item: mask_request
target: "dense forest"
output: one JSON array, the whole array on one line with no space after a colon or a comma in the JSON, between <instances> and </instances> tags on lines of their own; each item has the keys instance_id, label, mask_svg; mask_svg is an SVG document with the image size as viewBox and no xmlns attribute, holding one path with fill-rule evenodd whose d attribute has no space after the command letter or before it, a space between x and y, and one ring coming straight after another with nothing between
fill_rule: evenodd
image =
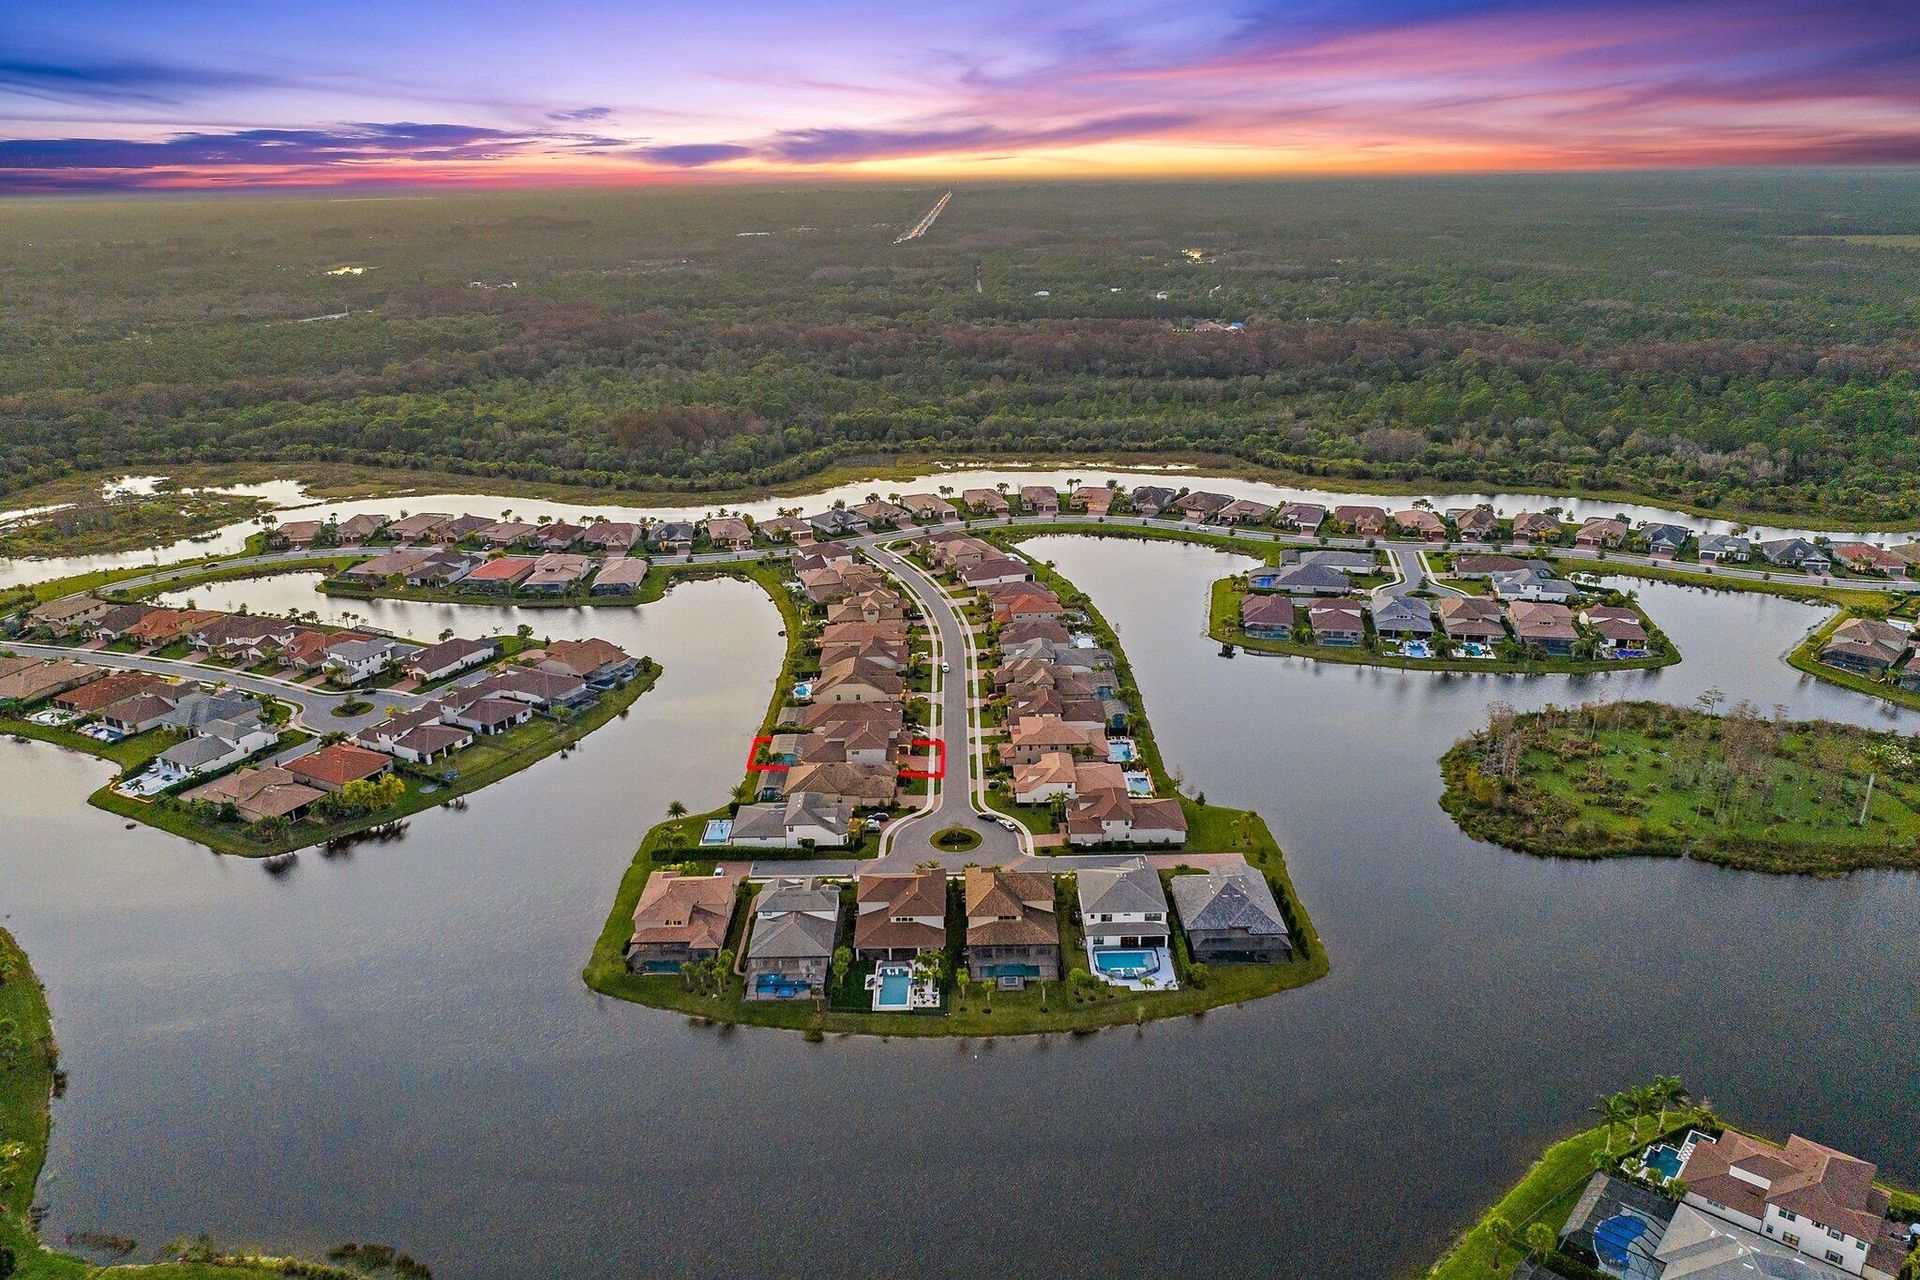
<instances>
[{"instance_id":1,"label":"dense forest","mask_svg":"<svg viewBox=\"0 0 1920 1280\"><path fill-rule=\"evenodd\" d=\"M1309 477L1624 492L1714 509L1892 522L1920 515L1920 233L1920 174L1858 171L1196 184L987 184L963 187L926 238L894 244L940 189L861 185L362 197L15 201L0 205L0 495L76 471L184 461L343 461L605 487L714 492L798 479L845 460L936 454L975 457L1206 454Z\"/></svg>"}]
</instances>

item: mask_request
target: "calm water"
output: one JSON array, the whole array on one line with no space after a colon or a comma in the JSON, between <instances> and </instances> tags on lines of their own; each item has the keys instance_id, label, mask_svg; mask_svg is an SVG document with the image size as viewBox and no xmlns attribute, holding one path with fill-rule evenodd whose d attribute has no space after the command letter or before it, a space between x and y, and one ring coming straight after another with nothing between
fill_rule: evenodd
<instances>
[{"instance_id":1,"label":"calm water","mask_svg":"<svg viewBox=\"0 0 1920 1280\"><path fill-rule=\"evenodd\" d=\"M419 816L405 840L330 861L309 854L283 879L120 824L83 804L105 767L37 745L0 744L0 906L48 981L73 1088L56 1110L49 1232L100 1227L156 1243L184 1231L314 1250L346 1238L392 1240L430 1260L437 1275L979 1275L991 1269L1092 1276L1205 1263L1211 1273L1323 1279L1401 1275L1424 1263L1601 1090L1670 1070L1761 1129L1800 1128L1920 1180L1920 876L1869 873L1834 882L1773 879L1669 862L1563 865L1467 841L1437 807L1436 756L1499 696L1524 706L1591 695L1689 700L1707 686L1793 711L1915 729L1864 698L1805 681L1777 659L1820 615L1790 602L1643 583L1640 597L1688 656L1680 667L1582 682L1385 673L1277 659L1218 660L1202 635L1206 585L1237 560L1171 545L1053 539L1045 553L1089 591L1122 633L1170 760L1208 797L1265 812L1334 957L1328 980L1242 1009L1075 1040L905 1043L709 1029L589 994L577 974L637 838L674 797L700 808L724 795L780 659L775 610L744 583L694 583L641 610L541 612L527 620L551 635L598 632L665 663L662 685L578 751L478 795L466 813ZM418 636L518 624L477 610L394 603L372 620ZM306 581L291 578L198 592L200 601L328 610Z\"/></svg>"}]
</instances>

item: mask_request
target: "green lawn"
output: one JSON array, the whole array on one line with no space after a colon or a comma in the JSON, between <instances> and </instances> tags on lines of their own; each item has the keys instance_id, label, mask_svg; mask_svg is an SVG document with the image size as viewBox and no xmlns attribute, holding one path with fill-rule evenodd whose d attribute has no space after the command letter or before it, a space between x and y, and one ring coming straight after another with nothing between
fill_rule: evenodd
<instances>
[{"instance_id":1,"label":"green lawn","mask_svg":"<svg viewBox=\"0 0 1920 1280\"><path fill-rule=\"evenodd\" d=\"M1777 722L1757 716L1718 717L1653 703L1621 703L1523 714L1498 739L1492 728L1456 744L1441 761L1447 788L1441 802L1470 835L1549 857L1686 856L1755 870L1833 874L1868 866L1920 867L1920 742L1829 722ZM1497 759L1517 751L1518 769L1511 779L1501 779ZM1866 788L1869 774L1875 775L1870 804Z\"/></svg>"},{"instance_id":2,"label":"green lawn","mask_svg":"<svg viewBox=\"0 0 1920 1280\"><path fill-rule=\"evenodd\" d=\"M1821 680L1905 707L1920 710L1920 692L1910 691L1891 681L1877 680L1864 675L1829 665L1821 660L1820 654L1834 631L1853 616L1851 612L1843 610L1820 627L1790 653L1788 661L1794 668ZM1920 657L1910 660L1920 662Z\"/></svg>"}]
</instances>

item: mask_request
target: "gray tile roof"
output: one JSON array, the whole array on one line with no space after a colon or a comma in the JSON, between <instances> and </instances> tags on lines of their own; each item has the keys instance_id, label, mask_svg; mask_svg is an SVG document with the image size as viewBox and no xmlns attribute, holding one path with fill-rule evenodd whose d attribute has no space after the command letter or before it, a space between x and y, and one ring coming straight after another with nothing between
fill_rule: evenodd
<instances>
[{"instance_id":1,"label":"gray tile roof","mask_svg":"<svg viewBox=\"0 0 1920 1280\"><path fill-rule=\"evenodd\" d=\"M1173 895L1183 926L1190 931L1197 930L1242 932L1254 936L1286 936L1288 932L1271 888L1263 875L1245 867L1232 870L1174 876L1172 883Z\"/></svg>"},{"instance_id":2,"label":"gray tile roof","mask_svg":"<svg viewBox=\"0 0 1920 1280\"><path fill-rule=\"evenodd\" d=\"M1144 858L1135 858L1116 867L1083 869L1077 875L1079 904L1083 919L1102 914L1135 914L1167 911L1167 903L1158 874L1148 864Z\"/></svg>"},{"instance_id":3,"label":"gray tile roof","mask_svg":"<svg viewBox=\"0 0 1920 1280\"><path fill-rule=\"evenodd\" d=\"M836 940L838 921L798 912L790 912L770 919L762 918L755 921L749 947L749 958L753 960L801 960L831 958Z\"/></svg>"}]
</instances>

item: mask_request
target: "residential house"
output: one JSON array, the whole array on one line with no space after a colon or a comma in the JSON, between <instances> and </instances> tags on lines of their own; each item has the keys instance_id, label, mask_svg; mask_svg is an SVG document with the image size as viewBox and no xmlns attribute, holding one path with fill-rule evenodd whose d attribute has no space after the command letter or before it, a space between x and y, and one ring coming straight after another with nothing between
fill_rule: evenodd
<instances>
[{"instance_id":1,"label":"residential house","mask_svg":"<svg viewBox=\"0 0 1920 1280\"><path fill-rule=\"evenodd\" d=\"M1010 505L1004 495L993 489L987 488L976 488L963 491L960 499L970 513L976 516L1006 517L1010 512Z\"/></svg>"},{"instance_id":2,"label":"residential house","mask_svg":"<svg viewBox=\"0 0 1920 1280\"><path fill-rule=\"evenodd\" d=\"M1292 957L1291 937L1269 881L1262 873L1245 865L1236 868L1173 876L1171 883L1173 898L1193 961L1202 963L1279 963Z\"/></svg>"},{"instance_id":3,"label":"residential house","mask_svg":"<svg viewBox=\"0 0 1920 1280\"><path fill-rule=\"evenodd\" d=\"M1062 972L1054 882L1051 875L1043 872L1017 872L996 868L968 867L965 872L966 954L969 977L975 981L993 981L1005 989L1020 989L1028 982L1057 980Z\"/></svg>"},{"instance_id":4,"label":"residential house","mask_svg":"<svg viewBox=\"0 0 1920 1280\"><path fill-rule=\"evenodd\" d=\"M1012 557L1000 558L982 560L960 572L960 582L969 589L976 590L988 586L1009 583L1033 581L1033 565L1024 559Z\"/></svg>"},{"instance_id":5,"label":"residential house","mask_svg":"<svg viewBox=\"0 0 1920 1280\"><path fill-rule=\"evenodd\" d=\"M578 543L585 532L585 526L569 522L552 522L538 527L528 540L534 547L547 552L560 552L567 551Z\"/></svg>"},{"instance_id":6,"label":"residential house","mask_svg":"<svg viewBox=\"0 0 1920 1280\"><path fill-rule=\"evenodd\" d=\"M1454 562L1450 576L1466 579L1488 579L1499 573L1516 573L1532 567L1531 562L1514 556L1499 554L1460 555Z\"/></svg>"},{"instance_id":7,"label":"residential house","mask_svg":"<svg viewBox=\"0 0 1920 1280\"><path fill-rule=\"evenodd\" d=\"M1490 589L1493 595L1502 600L1545 601L1564 603L1577 599L1578 592L1569 582L1554 575L1543 566L1529 566L1519 570L1508 572L1497 572L1491 576Z\"/></svg>"},{"instance_id":8,"label":"residential house","mask_svg":"<svg viewBox=\"0 0 1920 1280\"><path fill-rule=\"evenodd\" d=\"M1029 622L1057 617L1066 611L1058 599L1049 591L1040 590L1007 596L994 600L993 617L996 624L1003 625L1008 623Z\"/></svg>"},{"instance_id":9,"label":"residential house","mask_svg":"<svg viewBox=\"0 0 1920 1280\"><path fill-rule=\"evenodd\" d=\"M1497 602L1487 597L1445 597L1438 602L1438 610L1441 628L1453 640L1471 643L1494 644L1506 638L1502 607Z\"/></svg>"},{"instance_id":10,"label":"residential house","mask_svg":"<svg viewBox=\"0 0 1920 1280\"><path fill-rule=\"evenodd\" d=\"M1899 665L1912 643L1911 633L1888 622L1866 618L1852 618L1837 627L1821 650L1820 656L1822 663L1869 676L1880 675Z\"/></svg>"},{"instance_id":11,"label":"residential house","mask_svg":"<svg viewBox=\"0 0 1920 1280\"><path fill-rule=\"evenodd\" d=\"M592 582L590 594L597 596L636 593L642 588L650 566L645 558L617 555L611 555L601 562Z\"/></svg>"},{"instance_id":12,"label":"residential house","mask_svg":"<svg viewBox=\"0 0 1920 1280\"><path fill-rule=\"evenodd\" d=\"M1128 503L1136 514L1147 517L1157 516L1174 502L1179 497L1175 489L1159 486L1138 486L1131 490Z\"/></svg>"},{"instance_id":13,"label":"residential house","mask_svg":"<svg viewBox=\"0 0 1920 1280\"><path fill-rule=\"evenodd\" d=\"M736 846L791 849L844 847L848 842L852 821L852 808L848 803L809 792L789 795L782 800L742 806L734 814L729 843Z\"/></svg>"},{"instance_id":14,"label":"residential house","mask_svg":"<svg viewBox=\"0 0 1920 1280\"><path fill-rule=\"evenodd\" d=\"M351 782L369 780L382 776L391 770L393 761L388 755L346 742L339 742L321 748L313 753L293 759L283 766L296 780L323 792L334 792Z\"/></svg>"},{"instance_id":15,"label":"residential house","mask_svg":"<svg viewBox=\"0 0 1920 1280\"><path fill-rule=\"evenodd\" d=\"M1216 513L1229 506L1235 500L1229 495L1208 491L1192 491L1177 498L1170 506L1187 520L1205 522L1211 520Z\"/></svg>"},{"instance_id":16,"label":"residential house","mask_svg":"<svg viewBox=\"0 0 1920 1280\"><path fill-rule=\"evenodd\" d=\"M1665 523L1653 523L1643 527L1639 535L1645 543L1649 557L1658 560L1672 560L1679 556L1693 536L1692 530L1684 526Z\"/></svg>"},{"instance_id":17,"label":"residential house","mask_svg":"<svg viewBox=\"0 0 1920 1280\"><path fill-rule=\"evenodd\" d=\"M716 548L729 550L744 551L752 548L754 537L752 527L743 519L735 517L715 517L707 520L704 526L709 542Z\"/></svg>"},{"instance_id":18,"label":"residential house","mask_svg":"<svg viewBox=\"0 0 1920 1280\"><path fill-rule=\"evenodd\" d=\"M1600 651L1605 655L1614 657L1647 652L1650 641L1645 629L1637 619L1603 618L1589 625L1596 637Z\"/></svg>"},{"instance_id":19,"label":"residential house","mask_svg":"<svg viewBox=\"0 0 1920 1280\"><path fill-rule=\"evenodd\" d=\"M536 664L538 670L575 677L593 685L605 686L626 681L636 670L636 661L619 646L600 638L588 638L581 640L557 640L548 645Z\"/></svg>"},{"instance_id":20,"label":"residential house","mask_svg":"<svg viewBox=\"0 0 1920 1280\"><path fill-rule=\"evenodd\" d=\"M581 586L592 572L595 562L586 555L575 553L555 552L541 555L521 585L522 592L532 595L566 595Z\"/></svg>"},{"instance_id":21,"label":"residential house","mask_svg":"<svg viewBox=\"0 0 1920 1280\"><path fill-rule=\"evenodd\" d=\"M269 819L296 821L304 817L313 804L323 797L324 792L302 782L287 769L276 767L239 770L185 792L181 798L191 802L202 802L221 807L231 804L241 819L250 824Z\"/></svg>"},{"instance_id":22,"label":"residential house","mask_svg":"<svg viewBox=\"0 0 1920 1280\"><path fill-rule=\"evenodd\" d=\"M150 688L105 706L99 712L99 723L122 736L131 736L162 725L174 709L174 700L169 689ZM0 682L0 697L4 697L4 682Z\"/></svg>"},{"instance_id":23,"label":"residential house","mask_svg":"<svg viewBox=\"0 0 1920 1280\"><path fill-rule=\"evenodd\" d=\"M103 677L105 672L97 667L83 665L64 659L45 662L29 660L0 675L0 704L30 705Z\"/></svg>"},{"instance_id":24,"label":"residential house","mask_svg":"<svg viewBox=\"0 0 1920 1280\"><path fill-rule=\"evenodd\" d=\"M452 521L453 515L440 513L420 513L397 520L386 526L386 532L400 544L412 544L432 538L438 530Z\"/></svg>"},{"instance_id":25,"label":"residential house","mask_svg":"<svg viewBox=\"0 0 1920 1280\"><path fill-rule=\"evenodd\" d=\"M427 764L471 745L475 740L475 730L463 725L445 722L446 717L457 713L443 704L430 702L418 709L391 717L356 734L354 740L358 744L416 764Z\"/></svg>"},{"instance_id":26,"label":"residential house","mask_svg":"<svg viewBox=\"0 0 1920 1280\"><path fill-rule=\"evenodd\" d=\"M870 521L855 512L839 508L832 508L817 515L807 517L808 522L820 537L832 538L863 535L871 531Z\"/></svg>"},{"instance_id":27,"label":"residential house","mask_svg":"<svg viewBox=\"0 0 1920 1280\"><path fill-rule=\"evenodd\" d=\"M1904 558L1885 548L1870 544L1857 542L1831 543L1827 549L1831 556L1855 572L1900 577L1906 575L1908 564Z\"/></svg>"},{"instance_id":28,"label":"residential house","mask_svg":"<svg viewBox=\"0 0 1920 1280\"><path fill-rule=\"evenodd\" d=\"M151 691L158 692L170 688L170 682L160 675L137 671L120 671L107 674L59 693L53 700L57 708L82 716L91 715L118 701Z\"/></svg>"},{"instance_id":29,"label":"residential house","mask_svg":"<svg viewBox=\"0 0 1920 1280\"><path fill-rule=\"evenodd\" d=\"M1875 1184L1877 1166L1794 1134L1783 1148L1729 1129L1717 1138L1697 1141L1682 1166L1683 1204L1852 1275L1889 1280L1900 1271L1906 1248L1902 1231L1889 1219L1890 1193Z\"/></svg>"},{"instance_id":30,"label":"residential house","mask_svg":"<svg viewBox=\"0 0 1920 1280\"><path fill-rule=\"evenodd\" d=\"M488 526L479 533L481 539L493 546L502 548L526 542L541 528L537 523L508 519L504 519Z\"/></svg>"},{"instance_id":31,"label":"residential house","mask_svg":"<svg viewBox=\"0 0 1920 1280\"><path fill-rule=\"evenodd\" d=\"M172 746L155 758L152 767L158 776L173 785L199 775L218 772L240 763L256 752L273 744L277 737L260 725L255 716L251 722L217 722L205 727L209 730Z\"/></svg>"},{"instance_id":32,"label":"residential house","mask_svg":"<svg viewBox=\"0 0 1920 1280\"><path fill-rule=\"evenodd\" d=\"M384 515L372 513L362 513L350 517L338 525L340 540L347 544L362 544L379 533L389 523Z\"/></svg>"},{"instance_id":33,"label":"residential house","mask_svg":"<svg viewBox=\"0 0 1920 1280\"><path fill-rule=\"evenodd\" d=\"M569 706L590 700L595 690L585 681L564 671L553 671L515 666L499 672L476 683L461 686L440 694L442 702L464 704L480 697L499 697L521 701L540 709L556 706Z\"/></svg>"},{"instance_id":34,"label":"residential house","mask_svg":"<svg viewBox=\"0 0 1920 1280\"><path fill-rule=\"evenodd\" d=\"M881 527L888 528L911 523L910 513L904 507L889 501L874 498L851 507L848 513L871 527Z\"/></svg>"},{"instance_id":35,"label":"residential house","mask_svg":"<svg viewBox=\"0 0 1920 1280\"><path fill-rule=\"evenodd\" d=\"M813 539L813 527L805 521L795 517L780 516L759 521L757 525L758 532L773 541L803 545L810 544Z\"/></svg>"},{"instance_id":36,"label":"residential house","mask_svg":"<svg viewBox=\"0 0 1920 1280\"><path fill-rule=\"evenodd\" d=\"M1366 610L1360 602L1352 600L1317 600L1308 607L1308 621L1316 644L1335 647L1360 647L1364 640Z\"/></svg>"},{"instance_id":37,"label":"residential house","mask_svg":"<svg viewBox=\"0 0 1920 1280\"><path fill-rule=\"evenodd\" d=\"M1023 716L1013 723L1006 742L1000 745L999 754L1002 763L1012 766L1031 764L1050 751L1105 757L1107 745L1105 734L1099 730L1068 725L1059 716Z\"/></svg>"},{"instance_id":38,"label":"residential house","mask_svg":"<svg viewBox=\"0 0 1920 1280\"><path fill-rule=\"evenodd\" d=\"M183 684L169 688L160 694L173 704L159 722L164 726L194 733L205 732L208 726L223 722L259 722L260 703L252 696L232 689L212 689L196 684Z\"/></svg>"},{"instance_id":39,"label":"residential house","mask_svg":"<svg viewBox=\"0 0 1920 1280\"><path fill-rule=\"evenodd\" d=\"M499 655L500 647L497 641L462 638L453 638L425 648L405 660L405 669L414 679L424 682L440 680L484 664Z\"/></svg>"},{"instance_id":40,"label":"residential house","mask_svg":"<svg viewBox=\"0 0 1920 1280\"><path fill-rule=\"evenodd\" d=\"M1461 539L1478 542L1492 542L1498 533L1499 519L1490 505L1480 505L1451 514L1456 528Z\"/></svg>"},{"instance_id":41,"label":"residential house","mask_svg":"<svg viewBox=\"0 0 1920 1280\"><path fill-rule=\"evenodd\" d=\"M1372 614L1376 633L1381 636L1403 639L1421 639L1431 636L1435 630L1429 603L1424 599L1412 596L1393 596L1374 607Z\"/></svg>"},{"instance_id":42,"label":"residential house","mask_svg":"<svg viewBox=\"0 0 1920 1280\"><path fill-rule=\"evenodd\" d=\"M1708 563L1741 563L1751 559L1754 544L1748 538L1723 534L1705 534L1700 537L1698 551L1700 561Z\"/></svg>"},{"instance_id":43,"label":"residential house","mask_svg":"<svg viewBox=\"0 0 1920 1280\"><path fill-rule=\"evenodd\" d=\"M1058 516L1060 507L1057 491L1051 486L1036 485L1020 487L1019 498L1025 513L1042 516Z\"/></svg>"},{"instance_id":44,"label":"residential house","mask_svg":"<svg viewBox=\"0 0 1920 1280\"><path fill-rule=\"evenodd\" d=\"M1574 534L1574 546L1589 549L1598 549L1620 547L1625 541L1629 532L1628 524L1618 519L1603 517L1594 517L1586 520Z\"/></svg>"},{"instance_id":45,"label":"residential house","mask_svg":"<svg viewBox=\"0 0 1920 1280\"><path fill-rule=\"evenodd\" d=\"M1512 522L1513 533L1516 540L1532 542L1558 541L1564 532L1562 524L1558 517L1544 512L1522 512L1515 516Z\"/></svg>"},{"instance_id":46,"label":"residential house","mask_svg":"<svg viewBox=\"0 0 1920 1280\"><path fill-rule=\"evenodd\" d=\"M1276 570L1254 572L1249 579L1249 586L1254 591L1283 593L1293 596L1344 596L1352 590L1352 583L1344 571L1326 564L1312 563Z\"/></svg>"},{"instance_id":47,"label":"residential house","mask_svg":"<svg viewBox=\"0 0 1920 1280\"><path fill-rule=\"evenodd\" d=\"M857 898L853 945L855 957L862 960L910 960L922 954L942 951L947 944L948 877L938 868L905 873L862 872L857 878Z\"/></svg>"},{"instance_id":48,"label":"residential house","mask_svg":"<svg viewBox=\"0 0 1920 1280\"><path fill-rule=\"evenodd\" d=\"M1516 641L1531 653L1548 656L1570 656L1578 637L1571 610L1563 604L1517 600L1507 605L1507 615Z\"/></svg>"},{"instance_id":49,"label":"residential house","mask_svg":"<svg viewBox=\"0 0 1920 1280\"><path fill-rule=\"evenodd\" d=\"M34 608L28 615L29 627L42 628L60 635L80 632L99 622L113 606L107 601L88 595L75 595L49 601Z\"/></svg>"},{"instance_id":50,"label":"residential house","mask_svg":"<svg viewBox=\"0 0 1920 1280\"><path fill-rule=\"evenodd\" d=\"M1395 512L1392 517L1393 526L1402 534L1429 542L1445 542L1449 536L1445 521L1434 512L1420 508L1411 508Z\"/></svg>"},{"instance_id":51,"label":"residential house","mask_svg":"<svg viewBox=\"0 0 1920 1280\"><path fill-rule=\"evenodd\" d=\"M950 521L956 517L957 509L952 503L934 494L915 493L902 496L900 505L916 519L922 522L936 521L941 522Z\"/></svg>"},{"instance_id":52,"label":"residential house","mask_svg":"<svg viewBox=\"0 0 1920 1280\"><path fill-rule=\"evenodd\" d=\"M1335 522L1356 536L1376 536L1386 532L1389 517L1383 508L1369 505L1338 505L1333 509L1332 516Z\"/></svg>"},{"instance_id":53,"label":"residential house","mask_svg":"<svg viewBox=\"0 0 1920 1280\"><path fill-rule=\"evenodd\" d=\"M328 528L325 522L314 520L282 522L269 531L266 541L269 546L282 547L311 548Z\"/></svg>"},{"instance_id":54,"label":"residential house","mask_svg":"<svg viewBox=\"0 0 1920 1280\"><path fill-rule=\"evenodd\" d=\"M642 529L639 524L631 522L596 521L587 525L582 532L581 542L593 550L605 554L625 556L642 537Z\"/></svg>"},{"instance_id":55,"label":"residential house","mask_svg":"<svg viewBox=\"0 0 1920 1280\"><path fill-rule=\"evenodd\" d=\"M654 524L648 532L648 544L662 554L681 555L691 553L698 532L694 524L683 521L665 521Z\"/></svg>"},{"instance_id":56,"label":"residential house","mask_svg":"<svg viewBox=\"0 0 1920 1280\"><path fill-rule=\"evenodd\" d=\"M1134 857L1114 866L1082 869L1077 876L1077 895L1086 951L1093 973L1112 982L1117 978L1134 981L1144 976L1154 978L1158 987L1173 988L1172 967L1168 952L1171 940L1170 912L1160 877L1144 858ZM1149 966L1127 952L1151 952L1154 963Z\"/></svg>"},{"instance_id":57,"label":"residential house","mask_svg":"<svg viewBox=\"0 0 1920 1280\"><path fill-rule=\"evenodd\" d=\"M1284 639L1291 638L1295 622L1295 608L1292 600L1281 596L1248 594L1241 599L1241 626L1246 635L1257 638Z\"/></svg>"},{"instance_id":58,"label":"residential house","mask_svg":"<svg viewBox=\"0 0 1920 1280\"><path fill-rule=\"evenodd\" d=\"M409 548L396 550L375 556L348 567L336 576L343 581L365 585L377 585L396 578L404 580L418 569L435 561L437 554L427 549Z\"/></svg>"},{"instance_id":59,"label":"residential house","mask_svg":"<svg viewBox=\"0 0 1920 1280\"><path fill-rule=\"evenodd\" d=\"M1064 820L1069 844L1078 847L1104 845L1178 845L1184 843L1189 828L1179 801L1173 798L1134 798L1123 788L1103 789L1077 794L1069 804Z\"/></svg>"},{"instance_id":60,"label":"residential house","mask_svg":"<svg viewBox=\"0 0 1920 1280\"><path fill-rule=\"evenodd\" d=\"M222 616L219 612L204 610L177 610L164 608L154 610L126 630L125 638L142 647L164 648L173 645Z\"/></svg>"},{"instance_id":61,"label":"residential house","mask_svg":"<svg viewBox=\"0 0 1920 1280\"><path fill-rule=\"evenodd\" d=\"M891 808L897 800L898 772L890 765L860 765L847 762L825 762L793 766L784 776L784 795L811 794L855 808Z\"/></svg>"},{"instance_id":62,"label":"residential house","mask_svg":"<svg viewBox=\"0 0 1920 1280\"><path fill-rule=\"evenodd\" d=\"M361 683L382 673L392 666L401 664L420 651L421 647L387 637L374 637L363 640L337 640L326 648L322 668L335 683L349 686Z\"/></svg>"},{"instance_id":63,"label":"residential house","mask_svg":"<svg viewBox=\"0 0 1920 1280\"><path fill-rule=\"evenodd\" d=\"M1377 553L1372 551L1353 551L1329 548L1312 549L1289 549L1283 553L1283 562L1288 565L1312 565L1333 568L1352 575L1369 574L1378 571Z\"/></svg>"},{"instance_id":64,"label":"residential house","mask_svg":"<svg viewBox=\"0 0 1920 1280\"><path fill-rule=\"evenodd\" d=\"M687 876L671 870L656 870L651 872L633 913L633 930L626 948L626 966L636 974L679 973L685 963L711 961L725 948L740 889L746 877L740 872L722 872L711 875Z\"/></svg>"},{"instance_id":65,"label":"residential house","mask_svg":"<svg viewBox=\"0 0 1920 1280\"><path fill-rule=\"evenodd\" d=\"M143 604L126 604L112 606L86 629L94 639L107 643L118 642L134 626L155 610L154 606Z\"/></svg>"},{"instance_id":66,"label":"residential house","mask_svg":"<svg viewBox=\"0 0 1920 1280\"><path fill-rule=\"evenodd\" d=\"M1103 517L1109 513L1118 491L1110 486L1100 485L1098 486L1083 486L1075 490L1073 497L1074 504L1090 516Z\"/></svg>"},{"instance_id":67,"label":"residential house","mask_svg":"<svg viewBox=\"0 0 1920 1280\"><path fill-rule=\"evenodd\" d=\"M817 702L883 702L900 700L905 694L905 683L901 676L883 665L864 658L849 658L824 666L813 684L813 700Z\"/></svg>"},{"instance_id":68,"label":"residential house","mask_svg":"<svg viewBox=\"0 0 1920 1280\"><path fill-rule=\"evenodd\" d=\"M1832 562L1825 550L1808 540L1796 537L1763 541L1758 548L1764 558L1774 564L1796 569L1811 575L1822 575L1831 572Z\"/></svg>"},{"instance_id":69,"label":"residential house","mask_svg":"<svg viewBox=\"0 0 1920 1280\"><path fill-rule=\"evenodd\" d=\"M1259 524L1271 516L1275 508L1271 505L1245 499L1236 499L1213 514L1212 522L1222 525L1240 525Z\"/></svg>"},{"instance_id":70,"label":"residential house","mask_svg":"<svg viewBox=\"0 0 1920 1280\"><path fill-rule=\"evenodd\" d=\"M1286 529L1307 536L1315 535L1329 514L1327 506L1315 503L1295 502L1282 505L1275 516L1275 523Z\"/></svg>"},{"instance_id":71,"label":"residential house","mask_svg":"<svg viewBox=\"0 0 1920 1280\"><path fill-rule=\"evenodd\" d=\"M326 659L326 650L332 645L341 641L370 639L366 634L350 631L330 632L304 627L293 632L283 644L279 654L279 662L282 667L302 671L315 671L321 669Z\"/></svg>"},{"instance_id":72,"label":"residential house","mask_svg":"<svg viewBox=\"0 0 1920 1280\"><path fill-rule=\"evenodd\" d=\"M821 995L824 991L838 937L840 891L809 877L783 877L767 884L756 899L744 967L746 999L787 999Z\"/></svg>"}]
</instances>

